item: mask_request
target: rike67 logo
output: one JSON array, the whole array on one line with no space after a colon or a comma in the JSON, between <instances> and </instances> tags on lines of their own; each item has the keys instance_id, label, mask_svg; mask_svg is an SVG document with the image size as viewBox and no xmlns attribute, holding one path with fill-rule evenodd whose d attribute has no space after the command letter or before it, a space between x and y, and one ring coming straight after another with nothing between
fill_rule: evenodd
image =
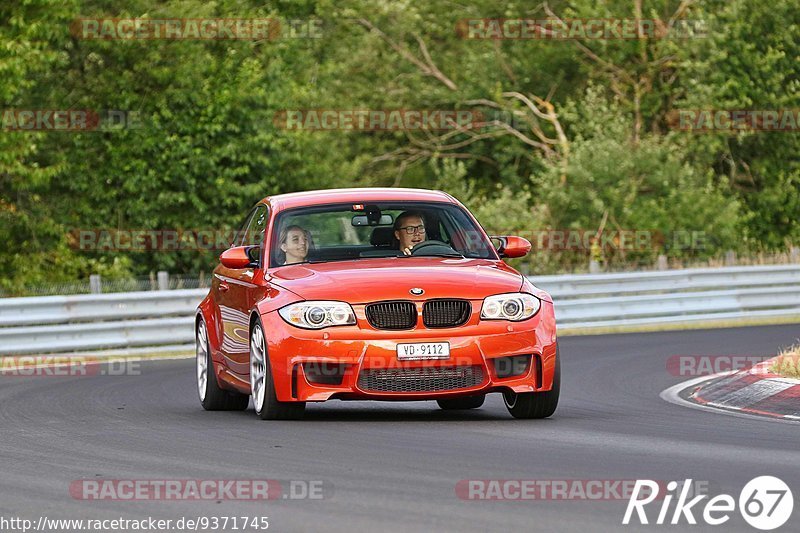
<instances>
[{"instance_id":1,"label":"rike67 logo","mask_svg":"<svg viewBox=\"0 0 800 533\"><path fill-rule=\"evenodd\" d=\"M769 476L761 476L753 479L744 486L738 497L738 510L749 525L760 530L773 530L785 524L791 516L793 509L793 495L787 484L777 477ZM674 525L682 523L696 525L695 512L699 514L707 525L721 525L726 523L736 509L737 502L732 495L722 494L712 497L704 505L699 505L708 495L698 495L689 499L692 480L687 478L682 485L675 481L667 483L667 492L663 499L654 524L661 525L668 523ZM634 514L639 523L645 525L650 523L645 507L657 499L659 483L652 480L637 480L630 498L622 522L625 526L630 524ZM677 499L670 518L670 507L676 495Z\"/></svg>"}]
</instances>

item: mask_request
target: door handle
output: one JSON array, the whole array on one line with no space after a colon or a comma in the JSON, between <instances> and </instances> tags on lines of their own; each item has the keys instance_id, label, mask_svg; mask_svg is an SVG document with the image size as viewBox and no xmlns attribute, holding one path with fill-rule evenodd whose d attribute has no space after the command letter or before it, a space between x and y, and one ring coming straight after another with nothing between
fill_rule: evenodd
<instances>
[{"instance_id":1,"label":"door handle","mask_svg":"<svg viewBox=\"0 0 800 533\"><path fill-rule=\"evenodd\" d=\"M219 286L219 290L222 292L226 292L228 291L230 287L229 286L226 282L222 281L224 282L220 282Z\"/></svg>"}]
</instances>

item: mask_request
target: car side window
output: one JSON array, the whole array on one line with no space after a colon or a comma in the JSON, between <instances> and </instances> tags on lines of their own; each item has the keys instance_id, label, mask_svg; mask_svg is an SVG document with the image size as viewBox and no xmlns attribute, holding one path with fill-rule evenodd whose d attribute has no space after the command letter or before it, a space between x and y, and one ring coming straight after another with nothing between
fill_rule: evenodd
<instances>
[{"instance_id":1,"label":"car side window","mask_svg":"<svg viewBox=\"0 0 800 533\"><path fill-rule=\"evenodd\" d=\"M244 233L241 244L243 246L261 246L263 243L265 230L268 219L266 206L262 205L258 205L255 209L250 219L247 227Z\"/></svg>"},{"instance_id":2,"label":"car side window","mask_svg":"<svg viewBox=\"0 0 800 533\"><path fill-rule=\"evenodd\" d=\"M237 246L242 246L249 226L257 208L252 208L248 213L238 231L234 235L231 245L232 247Z\"/></svg>"}]
</instances>

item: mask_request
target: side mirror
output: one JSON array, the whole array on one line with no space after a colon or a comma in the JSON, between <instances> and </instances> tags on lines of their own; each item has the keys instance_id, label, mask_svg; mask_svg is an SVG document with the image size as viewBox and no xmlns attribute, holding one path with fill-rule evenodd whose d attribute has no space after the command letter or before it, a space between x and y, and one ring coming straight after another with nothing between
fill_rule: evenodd
<instances>
[{"instance_id":1,"label":"side mirror","mask_svg":"<svg viewBox=\"0 0 800 533\"><path fill-rule=\"evenodd\" d=\"M250 246L237 246L225 250L220 256L220 261L223 266L233 269L242 269L257 266L258 261L253 259L252 254L260 247Z\"/></svg>"},{"instance_id":2,"label":"side mirror","mask_svg":"<svg viewBox=\"0 0 800 533\"><path fill-rule=\"evenodd\" d=\"M516 236L494 236L490 238L494 241L499 241L499 244L497 248L500 257L511 258L517 258L525 256L530 252L532 245L527 239Z\"/></svg>"}]
</instances>

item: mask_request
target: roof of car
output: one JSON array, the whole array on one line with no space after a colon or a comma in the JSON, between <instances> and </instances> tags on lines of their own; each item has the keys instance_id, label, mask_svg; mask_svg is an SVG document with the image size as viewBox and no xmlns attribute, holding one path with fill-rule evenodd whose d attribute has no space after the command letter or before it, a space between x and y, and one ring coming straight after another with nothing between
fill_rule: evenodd
<instances>
[{"instance_id":1,"label":"roof of car","mask_svg":"<svg viewBox=\"0 0 800 533\"><path fill-rule=\"evenodd\" d=\"M442 191L408 188L341 188L280 194L265 198L263 201L272 205L273 209L280 210L288 208L337 203L358 203L396 201L434 201L454 203L453 197Z\"/></svg>"}]
</instances>

